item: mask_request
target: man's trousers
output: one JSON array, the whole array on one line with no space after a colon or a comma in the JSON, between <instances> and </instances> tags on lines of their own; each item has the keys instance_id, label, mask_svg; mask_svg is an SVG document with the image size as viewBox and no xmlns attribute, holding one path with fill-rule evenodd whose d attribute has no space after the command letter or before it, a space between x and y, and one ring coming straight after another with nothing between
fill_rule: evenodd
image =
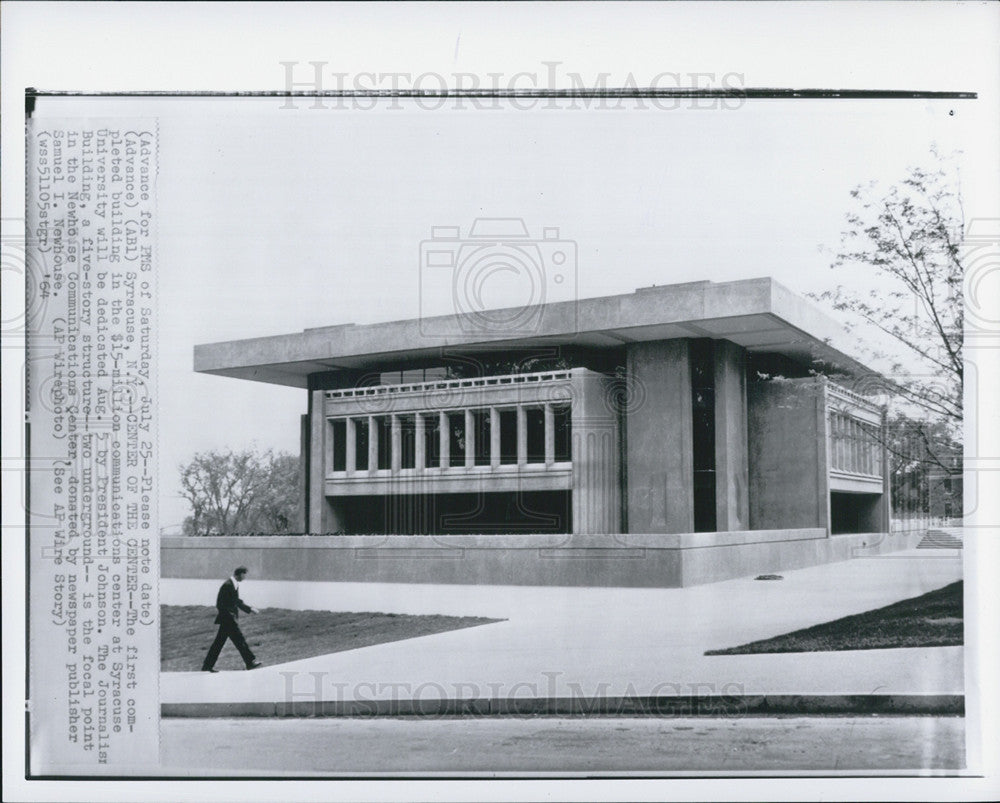
<instances>
[{"instance_id":1,"label":"man's trousers","mask_svg":"<svg viewBox=\"0 0 1000 803\"><path fill-rule=\"evenodd\" d=\"M257 659L247 643L236 620L229 617L223 617L217 634L206 656L202 669L209 670L213 668L227 639L231 640L240 653L247 668Z\"/></svg>"}]
</instances>

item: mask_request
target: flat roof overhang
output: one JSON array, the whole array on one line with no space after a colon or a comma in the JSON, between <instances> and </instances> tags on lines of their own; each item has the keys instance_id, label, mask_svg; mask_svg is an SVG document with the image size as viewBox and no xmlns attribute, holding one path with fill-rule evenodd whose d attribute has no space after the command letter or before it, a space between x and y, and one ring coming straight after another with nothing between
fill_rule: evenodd
<instances>
[{"instance_id":1,"label":"flat roof overhang","mask_svg":"<svg viewBox=\"0 0 1000 803\"><path fill-rule=\"evenodd\" d=\"M195 372L305 388L309 374L350 370L373 370L382 365L431 358L445 351L488 347L519 349L535 347L571 346L597 349L619 347L626 343L679 338L709 338L730 340L753 353L777 353L805 366L857 376L875 373L833 345L844 339L846 330L812 305L769 277L720 283L708 281L643 288L627 294L554 303L539 309L537 324L530 333L480 332L461 334L463 320L459 315L362 325L348 324L304 330L300 333L196 345L193 352Z\"/></svg>"}]
</instances>

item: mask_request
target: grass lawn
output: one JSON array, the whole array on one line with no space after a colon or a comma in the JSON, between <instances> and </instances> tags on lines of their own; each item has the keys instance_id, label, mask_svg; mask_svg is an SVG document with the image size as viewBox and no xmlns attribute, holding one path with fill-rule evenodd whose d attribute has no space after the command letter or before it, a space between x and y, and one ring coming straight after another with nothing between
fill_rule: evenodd
<instances>
[{"instance_id":1,"label":"grass lawn","mask_svg":"<svg viewBox=\"0 0 1000 803\"><path fill-rule=\"evenodd\" d=\"M438 615L411 615L361 612L355 613L309 610L301 611L266 607L257 614L242 614L239 621L243 633L258 659L268 666L331 653L502 621L480 617L458 617ZM198 671L219 628L214 623L216 608L206 606L163 606L161 610L161 671ZM215 667L220 670L244 670L243 662L231 641L227 642Z\"/></svg>"},{"instance_id":2,"label":"grass lawn","mask_svg":"<svg viewBox=\"0 0 1000 803\"><path fill-rule=\"evenodd\" d=\"M707 651L705 655L720 655L855 650L912 647L961 646L963 642L963 583L959 581L921 596L901 601L882 608L850 616L783 635L731 648Z\"/></svg>"}]
</instances>

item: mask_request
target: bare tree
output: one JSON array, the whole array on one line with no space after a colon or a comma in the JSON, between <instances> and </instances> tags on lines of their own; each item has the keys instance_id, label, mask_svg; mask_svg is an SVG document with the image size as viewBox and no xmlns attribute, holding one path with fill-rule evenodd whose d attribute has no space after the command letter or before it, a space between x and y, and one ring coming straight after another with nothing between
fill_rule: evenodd
<instances>
[{"instance_id":1,"label":"bare tree","mask_svg":"<svg viewBox=\"0 0 1000 803\"><path fill-rule=\"evenodd\" d=\"M848 224L831 267L835 270L867 265L876 278L862 290L842 285L813 297L826 302L845 315L849 329L865 323L881 331L887 347L868 346L869 356L878 364L888 365L889 379L881 389L895 398L898 407L895 426L905 428L905 438L889 438L890 449L904 442L920 444L918 460L943 471L955 472L955 456L963 419L963 282L962 243L964 216L960 196L941 159L935 154L937 165L932 169L912 168L902 182L883 191L874 183L851 191L858 207L847 215ZM898 459L915 460L912 452Z\"/></svg>"}]
</instances>

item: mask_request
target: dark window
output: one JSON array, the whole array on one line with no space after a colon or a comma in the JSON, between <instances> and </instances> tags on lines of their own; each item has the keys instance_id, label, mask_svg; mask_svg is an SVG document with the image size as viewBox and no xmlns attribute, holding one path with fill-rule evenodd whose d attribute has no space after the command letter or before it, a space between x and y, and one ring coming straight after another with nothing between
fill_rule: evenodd
<instances>
[{"instance_id":1,"label":"dark window","mask_svg":"<svg viewBox=\"0 0 1000 803\"><path fill-rule=\"evenodd\" d=\"M346 420L342 419L332 421L333 457L332 471L346 471Z\"/></svg>"},{"instance_id":2,"label":"dark window","mask_svg":"<svg viewBox=\"0 0 1000 803\"><path fill-rule=\"evenodd\" d=\"M489 465L491 461L491 419L489 410L476 410L472 412L475 437L474 445L475 455L475 465Z\"/></svg>"},{"instance_id":3,"label":"dark window","mask_svg":"<svg viewBox=\"0 0 1000 803\"><path fill-rule=\"evenodd\" d=\"M544 412L543 408L530 407L525 409L527 444L527 463L545 463L545 443Z\"/></svg>"},{"instance_id":4,"label":"dark window","mask_svg":"<svg viewBox=\"0 0 1000 803\"><path fill-rule=\"evenodd\" d=\"M501 410L499 413L501 464L517 464L517 410Z\"/></svg>"},{"instance_id":5,"label":"dark window","mask_svg":"<svg viewBox=\"0 0 1000 803\"><path fill-rule=\"evenodd\" d=\"M554 443L554 462L568 462L572 459L571 446L572 435L571 424L571 405L559 405L553 407Z\"/></svg>"},{"instance_id":6,"label":"dark window","mask_svg":"<svg viewBox=\"0 0 1000 803\"><path fill-rule=\"evenodd\" d=\"M707 339L690 340L690 357L692 392L692 458L694 473L694 528L696 532L710 532L716 530L715 433L715 354L714 341Z\"/></svg>"},{"instance_id":7,"label":"dark window","mask_svg":"<svg viewBox=\"0 0 1000 803\"><path fill-rule=\"evenodd\" d=\"M356 470L363 471L368 469L369 429L367 419L355 419L354 423L355 427L355 466Z\"/></svg>"},{"instance_id":8,"label":"dark window","mask_svg":"<svg viewBox=\"0 0 1000 803\"><path fill-rule=\"evenodd\" d=\"M448 464L452 467L457 467L464 466L465 462L465 417L464 412L448 413L450 459Z\"/></svg>"},{"instance_id":9,"label":"dark window","mask_svg":"<svg viewBox=\"0 0 1000 803\"><path fill-rule=\"evenodd\" d=\"M693 457L693 467L695 471L713 471L715 467L715 420L714 390L710 388L692 388L692 407L693 441L694 452Z\"/></svg>"},{"instance_id":10,"label":"dark window","mask_svg":"<svg viewBox=\"0 0 1000 803\"><path fill-rule=\"evenodd\" d=\"M378 460L377 469L382 470L391 469L391 419L387 416L380 416L375 419L377 428L378 446Z\"/></svg>"},{"instance_id":11,"label":"dark window","mask_svg":"<svg viewBox=\"0 0 1000 803\"><path fill-rule=\"evenodd\" d=\"M839 492L832 492L830 496L831 534L877 532L882 529L880 510L881 495L875 494L859 494Z\"/></svg>"},{"instance_id":12,"label":"dark window","mask_svg":"<svg viewBox=\"0 0 1000 803\"><path fill-rule=\"evenodd\" d=\"M404 494L342 497L343 530L348 533L371 534L419 534L572 533L572 494L569 490L540 492L433 494Z\"/></svg>"},{"instance_id":13,"label":"dark window","mask_svg":"<svg viewBox=\"0 0 1000 803\"><path fill-rule=\"evenodd\" d=\"M694 526L696 532L714 532L716 527L716 513L715 504L716 500L715 477L714 471L701 471L694 474L693 502L694 506Z\"/></svg>"},{"instance_id":14,"label":"dark window","mask_svg":"<svg viewBox=\"0 0 1000 803\"><path fill-rule=\"evenodd\" d=\"M424 467L438 467L440 464L440 420L437 414L424 416L425 461Z\"/></svg>"},{"instance_id":15,"label":"dark window","mask_svg":"<svg viewBox=\"0 0 1000 803\"><path fill-rule=\"evenodd\" d=\"M400 429L400 446L401 452L400 467L403 469L411 469L415 468L415 450L416 444L415 415L400 415L398 418Z\"/></svg>"}]
</instances>

